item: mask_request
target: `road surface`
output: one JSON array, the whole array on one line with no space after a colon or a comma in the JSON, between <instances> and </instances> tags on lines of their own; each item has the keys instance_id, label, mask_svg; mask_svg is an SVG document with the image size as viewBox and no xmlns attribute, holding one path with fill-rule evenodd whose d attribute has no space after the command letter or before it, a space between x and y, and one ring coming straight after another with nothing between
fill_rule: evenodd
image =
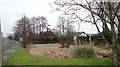
<instances>
[{"instance_id":1,"label":"road surface","mask_svg":"<svg viewBox=\"0 0 120 67\"><path fill-rule=\"evenodd\" d=\"M18 46L18 42L13 40L5 39L3 43L3 60L4 60L10 56L15 50Z\"/></svg>"}]
</instances>

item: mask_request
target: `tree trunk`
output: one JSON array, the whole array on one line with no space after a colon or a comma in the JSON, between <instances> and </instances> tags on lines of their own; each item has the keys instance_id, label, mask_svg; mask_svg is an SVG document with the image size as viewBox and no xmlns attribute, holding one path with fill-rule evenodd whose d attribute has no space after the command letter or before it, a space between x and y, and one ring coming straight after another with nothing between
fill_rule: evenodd
<instances>
[{"instance_id":1,"label":"tree trunk","mask_svg":"<svg viewBox=\"0 0 120 67\"><path fill-rule=\"evenodd\" d=\"M120 49L117 49L117 58L118 66L116 67L120 67Z\"/></svg>"},{"instance_id":2,"label":"tree trunk","mask_svg":"<svg viewBox=\"0 0 120 67\"><path fill-rule=\"evenodd\" d=\"M26 39L27 38L23 37L23 43L22 43L24 48L26 48Z\"/></svg>"},{"instance_id":3,"label":"tree trunk","mask_svg":"<svg viewBox=\"0 0 120 67\"><path fill-rule=\"evenodd\" d=\"M119 45L117 42L117 38L114 36L112 36L112 44L113 56L115 63L116 67L120 67L120 51L118 47Z\"/></svg>"},{"instance_id":4,"label":"tree trunk","mask_svg":"<svg viewBox=\"0 0 120 67\"><path fill-rule=\"evenodd\" d=\"M116 67L119 67L118 57L117 50L117 46L116 48L115 43L111 45L114 45L114 46L112 46L113 54L113 56Z\"/></svg>"},{"instance_id":5,"label":"tree trunk","mask_svg":"<svg viewBox=\"0 0 120 67\"><path fill-rule=\"evenodd\" d=\"M119 67L120 67L120 23L119 21L118 28L119 26L118 31L118 40L117 43L118 41L117 46L117 51L118 59Z\"/></svg>"},{"instance_id":6,"label":"tree trunk","mask_svg":"<svg viewBox=\"0 0 120 67\"><path fill-rule=\"evenodd\" d=\"M120 49L118 48L116 43L113 44L116 46L113 46L113 55L116 67L120 67Z\"/></svg>"}]
</instances>

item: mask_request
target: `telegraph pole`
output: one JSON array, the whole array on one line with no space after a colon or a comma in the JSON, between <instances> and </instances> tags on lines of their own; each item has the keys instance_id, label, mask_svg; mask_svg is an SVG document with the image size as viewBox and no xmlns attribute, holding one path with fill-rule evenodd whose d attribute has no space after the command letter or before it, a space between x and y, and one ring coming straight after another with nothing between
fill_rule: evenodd
<instances>
[{"instance_id":1,"label":"telegraph pole","mask_svg":"<svg viewBox=\"0 0 120 67\"><path fill-rule=\"evenodd\" d=\"M2 37L1 26L1 19L0 21L0 67L2 66Z\"/></svg>"}]
</instances>

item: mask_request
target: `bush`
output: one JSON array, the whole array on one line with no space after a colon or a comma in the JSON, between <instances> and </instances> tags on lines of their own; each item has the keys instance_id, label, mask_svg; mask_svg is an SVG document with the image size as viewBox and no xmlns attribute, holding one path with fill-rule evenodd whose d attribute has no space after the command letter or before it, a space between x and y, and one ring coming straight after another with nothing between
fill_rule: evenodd
<instances>
[{"instance_id":1,"label":"bush","mask_svg":"<svg viewBox=\"0 0 120 67\"><path fill-rule=\"evenodd\" d=\"M92 58L96 56L95 50L94 50L93 46L87 45L79 45L75 47L76 48L72 50L71 55L73 58Z\"/></svg>"}]
</instances>

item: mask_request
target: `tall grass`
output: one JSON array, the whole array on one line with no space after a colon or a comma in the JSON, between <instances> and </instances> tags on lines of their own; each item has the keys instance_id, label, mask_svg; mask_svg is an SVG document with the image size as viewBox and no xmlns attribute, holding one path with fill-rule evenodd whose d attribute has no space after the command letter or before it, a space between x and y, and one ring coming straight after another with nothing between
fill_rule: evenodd
<instances>
[{"instance_id":1,"label":"tall grass","mask_svg":"<svg viewBox=\"0 0 120 67\"><path fill-rule=\"evenodd\" d=\"M77 45L71 52L71 56L74 58L91 58L96 57L96 54L94 49L92 45Z\"/></svg>"}]
</instances>

